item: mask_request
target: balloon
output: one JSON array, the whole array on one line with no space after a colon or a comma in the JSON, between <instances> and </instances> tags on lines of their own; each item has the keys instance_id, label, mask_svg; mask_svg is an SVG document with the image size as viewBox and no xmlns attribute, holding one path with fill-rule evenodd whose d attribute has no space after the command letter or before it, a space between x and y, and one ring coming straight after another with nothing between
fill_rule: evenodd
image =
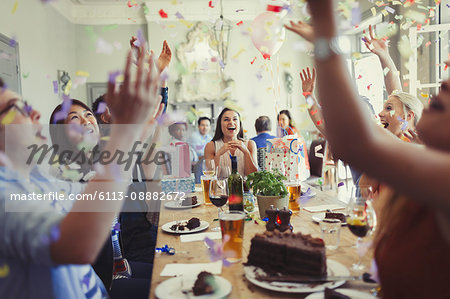
<instances>
[{"instance_id":1,"label":"balloon","mask_svg":"<svg viewBox=\"0 0 450 299\"><path fill-rule=\"evenodd\" d=\"M276 14L270 11L266 11L257 16L253 21L251 26L252 30L251 35L252 41L255 46L262 54L264 59L269 59L275 54L276 54L281 47L285 39L285 29L281 21L280 17Z\"/></svg>"}]
</instances>

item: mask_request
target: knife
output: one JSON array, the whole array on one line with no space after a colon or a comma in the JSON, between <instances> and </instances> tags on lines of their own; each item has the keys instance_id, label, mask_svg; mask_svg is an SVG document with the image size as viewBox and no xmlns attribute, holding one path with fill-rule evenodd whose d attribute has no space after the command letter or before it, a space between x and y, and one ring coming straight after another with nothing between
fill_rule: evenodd
<instances>
[{"instance_id":1,"label":"knife","mask_svg":"<svg viewBox=\"0 0 450 299\"><path fill-rule=\"evenodd\" d=\"M273 282L299 283L312 283L329 282L346 280L363 280L363 275L355 276L338 276L316 277L311 277L289 276L264 276L256 275L256 279L260 281Z\"/></svg>"}]
</instances>

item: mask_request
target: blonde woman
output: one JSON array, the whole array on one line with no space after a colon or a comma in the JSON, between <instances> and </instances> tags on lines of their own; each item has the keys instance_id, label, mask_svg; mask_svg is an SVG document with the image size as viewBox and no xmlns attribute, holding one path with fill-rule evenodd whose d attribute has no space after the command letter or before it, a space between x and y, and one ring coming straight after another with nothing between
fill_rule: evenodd
<instances>
[{"instance_id":1,"label":"blonde woman","mask_svg":"<svg viewBox=\"0 0 450 299\"><path fill-rule=\"evenodd\" d=\"M380 231L376 241L375 256L383 294L383 298L450 298L450 289L448 285L450 278L450 195L450 126L441 125L450 122L450 80L443 82L439 94L431 99L430 106L424 111L417 125L418 132L425 145L424 147L402 141L378 127L366 119L346 69L346 62L332 46L336 41L337 31L333 0L308 0L315 23L314 32L318 91L323 105L323 112L329 141L336 157L350 163L380 181L389 185L395 190L389 198L391 205L382 215ZM298 32L293 25L290 30ZM341 112L344 106L347 113Z\"/></svg>"}]
</instances>

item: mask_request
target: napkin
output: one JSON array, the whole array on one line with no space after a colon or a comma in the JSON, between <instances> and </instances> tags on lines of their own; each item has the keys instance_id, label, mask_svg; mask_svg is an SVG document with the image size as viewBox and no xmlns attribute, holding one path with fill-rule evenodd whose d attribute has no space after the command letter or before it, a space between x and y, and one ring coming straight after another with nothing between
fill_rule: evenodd
<instances>
[{"instance_id":1,"label":"napkin","mask_svg":"<svg viewBox=\"0 0 450 299\"><path fill-rule=\"evenodd\" d=\"M304 210L311 212L323 212L329 209L330 210L335 210L344 209L346 208L336 204L327 204L325 205L313 206L307 207L303 207Z\"/></svg>"},{"instance_id":2,"label":"napkin","mask_svg":"<svg viewBox=\"0 0 450 299\"><path fill-rule=\"evenodd\" d=\"M222 271L222 261L216 261L218 262L208 263L184 264L166 264L164 268L160 274L160 276L173 276L184 275L188 274L194 276L203 271L209 272L213 274L220 275Z\"/></svg>"},{"instance_id":3,"label":"napkin","mask_svg":"<svg viewBox=\"0 0 450 299\"><path fill-rule=\"evenodd\" d=\"M181 242L187 242L202 241L207 237L210 239L214 240L215 239L221 239L221 232L205 232L203 233L193 234L181 235L180 238Z\"/></svg>"}]
</instances>

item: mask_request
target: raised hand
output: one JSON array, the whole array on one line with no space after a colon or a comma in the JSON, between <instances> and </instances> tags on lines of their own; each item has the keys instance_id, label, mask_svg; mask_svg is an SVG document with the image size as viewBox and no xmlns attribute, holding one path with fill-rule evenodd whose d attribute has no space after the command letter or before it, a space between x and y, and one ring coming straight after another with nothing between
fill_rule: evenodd
<instances>
[{"instance_id":1,"label":"raised hand","mask_svg":"<svg viewBox=\"0 0 450 299\"><path fill-rule=\"evenodd\" d=\"M154 63L152 55L149 59L150 68L144 68L144 58L145 54L143 48L139 48L139 53L137 66L135 83L131 83L131 65L132 57L131 50L128 54L124 74L124 81L122 86L119 91L116 90L114 80L109 80L106 98L107 105L111 111L113 118L115 124L135 124L148 123L154 115L160 101L159 94L159 74L154 74L153 67Z\"/></svg>"},{"instance_id":2,"label":"raised hand","mask_svg":"<svg viewBox=\"0 0 450 299\"><path fill-rule=\"evenodd\" d=\"M166 40L164 40L163 45L163 47L160 55L157 61L157 66L160 73L167 67L168 67L171 61L172 53L170 48Z\"/></svg>"},{"instance_id":3,"label":"raised hand","mask_svg":"<svg viewBox=\"0 0 450 299\"><path fill-rule=\"evenodd\" d=\"M403 132L403 135L407 138L408 138L410 142L417 144L423 144L422 140L419 137L416 131L411 129L408 129L408 131Z\"/></svg>"},{"instance_id":4,"label":"raised hand","mask_svg":"<svg viewBox=\"0 0 450 299\"><path fill-rule=\"evenodd\" d=\"M296 24L294 21L290 21L291 26L285 25L285 28L291 31L296 33L302 37L306 40L310 42L314 42L314 34L313 27L309 24L301 22L303 21L298 21Z\"/></svg>"},{"instance_id":5,"label":"raised hand","mask_svg":"<svg viewBox=\"0 0 450 299\"><path fill-rule=\"evenodd\" d=\"M363 39L367 48L373 53L379 56L389 55L388 50L387 41L384 39L378 39L374 37L374 33L375 25L372 29L372 25L369 25L369 35L365 35ZM364 29L363 33L365 34L366 32Z\"/></svg>"},{"instance_id":6,"label":"raised hand","mask_svg":"<svg viewBox=\"0 0 450 299\"><path fill-rule=\"evenodd\" d=\"M302 83L302 89L304 93L313 93L314 89L316 73L315 72L315 68L313 68L312 72L312 76L309 67L307 67L307 70L303 69L301 73L300 71L300 76Z\"/></svg>"}]
</instances>

